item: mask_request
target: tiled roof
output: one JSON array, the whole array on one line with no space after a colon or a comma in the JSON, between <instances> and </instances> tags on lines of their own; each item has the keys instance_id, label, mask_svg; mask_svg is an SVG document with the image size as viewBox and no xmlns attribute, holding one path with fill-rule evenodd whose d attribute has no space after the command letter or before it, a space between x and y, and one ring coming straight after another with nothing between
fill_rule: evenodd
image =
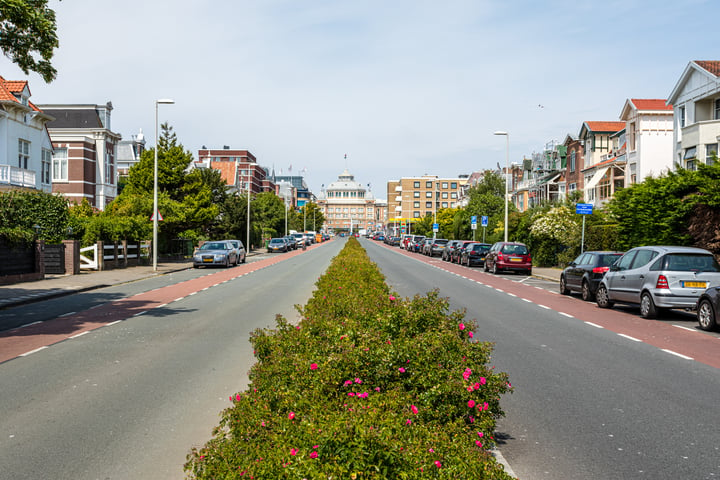
<instances>
[{"instance_id":1,"label":"tiled roof","mask_svg":"<svg viewBox=\"0 0 720 480\"><path fill-rule=\"evenodd\" d=\"M667 105L665 99L631 99L631 101L635 106L638 110L649 111L672 111L673 109L672 105Z\"/></svg>"},{"instance_id":2,"label":"tiled roof","mask_svg":"<svg viewBox=\"0 0 720 480\"><path fill-rule=\"evenodd\" d=\"M625 128L626 126L625 122L615 121L586 121L585 123L590 131L599 132L616 132L621 130Z\"/></svg>"},{"instance_id":3,"label":"tiled roof","mask_svg":"<svg viewBox=\"0 0 720 480\"><path fill-rule=\"evenodd\" d=\"M712 74L716 76L720 76L720 61L700 61L696 60L695 63Z\"/></svg>"},{"instance_id":4,"label":"tiled roof","mask_svg":"<svg viewBox=\"0 0 720 480\"><path fill-rule=\"evenodd\" d=\"M6 87L9 91L14 92L21 92L26 86L28 82L26 81L4 81Z\"/></svg>"},{"instance_id":5,"label":"tiled roof","mask_svg":"<svg viewBox=\"0 0 720 480\"><path fill-rule=\"evenodd\" d=\"M17 99L13 94L15 92L20 92L27 85L27 81L9 81L5 80L1 75L0 78L0 101L13 101L19 103Z\"/></svg>"}]
</instances>

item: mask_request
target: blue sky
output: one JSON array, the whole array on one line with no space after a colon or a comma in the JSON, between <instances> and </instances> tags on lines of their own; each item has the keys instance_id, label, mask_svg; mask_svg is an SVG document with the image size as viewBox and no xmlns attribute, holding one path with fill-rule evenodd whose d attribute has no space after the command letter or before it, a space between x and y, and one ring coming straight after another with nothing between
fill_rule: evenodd
<instances>
[{"instance_id":1,"label":"blue sky","mask_svg":"<svg viewBox=\"0 0 720 480\"><path fill-rule=\"evenodd\" d=\"M385 198L387 180L426 174L455 176L505 163L505 138L492 135L495 130L509 131L511 163L540 150L551 140L562 141L568 133L577 134L584 120L617 120L626 98L667 98L689 60L719 60L717 33L720 3L714 0L636 1L491 0L432 2L428 1L232 0L65 0L49 0L58 17L60 46L53 61L59 72L57 80L47 85L36 75L26 76L5 58L0 56L0 74L7 79L28 79L35 104L67 103L114 104L112 129L128 138L142 128L150 145L154 142L154 99L171 97L177 104L160 106L160 118L173 126L180 142L195 155L200 147L249 149L263 165L296 173L305 168L307 185L316 192L337 178L346 165L360 183L371 184L376 197Z\"/></svg>"}]
</instances>

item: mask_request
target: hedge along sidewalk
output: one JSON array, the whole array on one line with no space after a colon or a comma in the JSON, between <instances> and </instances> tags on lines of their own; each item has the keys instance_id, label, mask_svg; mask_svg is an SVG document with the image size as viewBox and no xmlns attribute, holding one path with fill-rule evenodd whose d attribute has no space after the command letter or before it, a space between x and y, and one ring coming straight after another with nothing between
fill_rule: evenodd
<instances>
[{"instance_id":1,"label":"hedge along sidewalk","mask_svg":"<svg viewBox=\"0 0 720 480\"><path fill-rule=\"evenodd\" d=\"M488 450L494 446L493 434L497 419L504 414L499 405L500 396L512 390L507 375L488 365L493 345L472 340L476 325L458 312L448 312L448 303L435 292L403 300L390 291L376 265L371 262L358 242L352 237L316 284L316 291L304 307L297 307L303 318L296 327L278 315L275 329L258 329L250 336L257 360L250 373L250 388L229 398L233 405L222 413L221 421L205 447L192 449L184 469L194 479L276 478L323 479L369 478L378 479L426 478L461 479L510 479Z\"/></svg>"}]
</instances>

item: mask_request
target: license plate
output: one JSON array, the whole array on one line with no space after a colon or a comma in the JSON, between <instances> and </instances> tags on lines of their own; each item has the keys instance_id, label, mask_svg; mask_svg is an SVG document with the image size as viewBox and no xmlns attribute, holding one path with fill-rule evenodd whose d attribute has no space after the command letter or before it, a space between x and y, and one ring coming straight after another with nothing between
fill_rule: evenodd
<instances>
[{"instance_id":1,"label":"license plate","mask_svg":"<svg viewBox=\"0 0 720 480\"><path fill-rule=\"evenodd\" d=\"M688 288L703 288L703 289L707 288L707 282L688 281L684 281L686 282L683 282L683 287Z\"/></svg>"},{"instance_id":2,"label":"license plate","mask_svg":"<svg viewBox=\"0 0 720 480\"><path fill-rule=\"evenodd\" d=\"M510 262L522 262L522 258L510 258Z\"/></svg>"},{"instance_id":3,"label":"license plate","mask_svg":"<svg viewBox=\"0 0 720 480\"><path fill-rule=\"evenodd\" d=\"M212 263L213 261L214 260L210 258L207 258L203 259L203 262L208 263Z\"/></svg>"}]
</instances>

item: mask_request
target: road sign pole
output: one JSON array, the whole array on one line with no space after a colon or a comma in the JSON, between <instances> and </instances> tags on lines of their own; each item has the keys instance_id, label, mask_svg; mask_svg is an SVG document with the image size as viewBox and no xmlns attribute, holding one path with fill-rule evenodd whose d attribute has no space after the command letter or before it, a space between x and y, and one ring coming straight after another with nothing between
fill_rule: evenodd
<instances>
[{"instance_id":1,"label":"road sign pole","mask_svg":"<svg viewBox=\"0 0 720 480\"><path fill-rule=\"evenodd\" d=\"M585 227L585 223L586 215L583 215L582 235L581 236L581 255L584 251L584 245Z\"/></svg>"}]
</instances>

